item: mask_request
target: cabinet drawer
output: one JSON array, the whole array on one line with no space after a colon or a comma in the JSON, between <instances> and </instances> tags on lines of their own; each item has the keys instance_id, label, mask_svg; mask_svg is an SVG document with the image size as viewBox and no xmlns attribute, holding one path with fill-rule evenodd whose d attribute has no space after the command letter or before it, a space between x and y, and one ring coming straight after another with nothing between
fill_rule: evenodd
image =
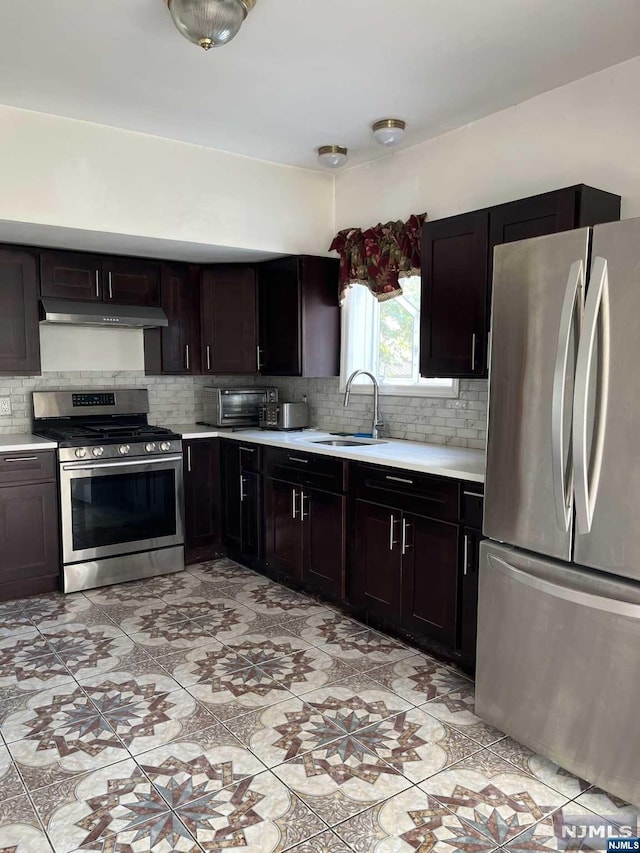
<instances>
[{"instance_id":1,"label":"cabinet drawer","mask_svg":"<svg viewBox=\"0 0 640 853\"><path fill-rule=\"evenodd\" d=\"M267 447L264 454L264 472L267 476L292 483L332 492L344 492L346 488L346 463L341 459L295 451L280 450Z\"/></svg>"},{"instance_id":2,"label":"cabinet drawer","mask_svg":"<svg viewBox=\"0 0 640 853\"><path fill-rule=\"evenodd\" d=\"M476 530L482 530L484 497L481 484L474 485L464 484L462 494L461 516L463 523L467 526Z\"/></svg>"},{"instance_id":3,"label":"cabinet drawer","mask_svg":"<svg viewBox=\"0 0 640 853\"><path fill-rule=\"evenodd\" d=\"M460 484L440 477L415 473L401 469L385 468L369 465L355 464L353 474L356 497L372 502L384 504L432 518L454 521L458 520L459 510Z\"/></svg>"},{"instance_id":4,"label":"cabinet drawer","mask_svg":"<svg viewBox=\"0 0 640 853\"><path fill-rule=\"evenodd\" d=\"M262 469L262 454L263 448L259 445L241 443L238 448L240 459L240 466L242 471L251 471L256 473L260 473Z\"/></svg>"},{"instance_id":5,"label":"cabinet drawer","mask_svg":"<svg viewBox=\"0 0 640 853\"><path fill-rule=\"evenodd\" d=\"M56 476L56 455L54 451L32 452L27 447L24 451L5 453L0 453L0 485L10 484L40 482L54 480Z\"/></svg>"}]
</instances>

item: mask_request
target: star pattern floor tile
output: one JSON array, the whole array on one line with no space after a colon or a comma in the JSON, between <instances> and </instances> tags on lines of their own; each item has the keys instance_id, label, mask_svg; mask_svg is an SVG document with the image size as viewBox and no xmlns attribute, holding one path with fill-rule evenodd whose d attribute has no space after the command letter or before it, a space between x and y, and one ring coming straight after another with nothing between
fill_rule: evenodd
<instances>
[{"instance_id":1,"label":"star pattern floor tile","mask_svg":"<svg viewBox=\"0 0 640 853\"><path fill-rule=\"evenodd\" d=\"M584 782L489 726L474 714L474 683L458 671L304 595L284 587L226 558L200 564L170 575L65 596L57 593L0 604L0 853L229 853L455 853L561 853L563 833L572 820L608 820L613 827L640 826L640 809ZM568 849L592 851L588 841L574 840Z\"/></svg>"}]
</instances>

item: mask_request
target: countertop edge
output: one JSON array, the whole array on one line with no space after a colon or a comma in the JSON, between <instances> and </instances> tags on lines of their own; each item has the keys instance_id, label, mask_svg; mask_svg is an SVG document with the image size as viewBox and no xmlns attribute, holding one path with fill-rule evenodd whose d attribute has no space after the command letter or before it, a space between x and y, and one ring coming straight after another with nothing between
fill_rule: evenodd
<instances>
[{"instance_id":1,"label":"countertop edge","mask_svg":"<svg viewBox=\"0 0 640 853\"><path fill-rule=\"evenodd\" d=\"M56 450L58 446L57 442L42 438L32 434L8 434L4 435L0 434L0 452L5 453L27 450L45 451L46 450Z\"/></svg>"}]
</instances>

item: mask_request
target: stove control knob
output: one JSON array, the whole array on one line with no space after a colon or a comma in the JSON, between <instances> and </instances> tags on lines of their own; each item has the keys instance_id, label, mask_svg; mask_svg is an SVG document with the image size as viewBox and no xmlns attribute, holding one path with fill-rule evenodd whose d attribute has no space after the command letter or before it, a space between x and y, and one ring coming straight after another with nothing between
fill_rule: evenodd
<instances>
[{"instance_id":1,"label":"stove control knob","mask_svg":"<svg viewBox=\"0 0 640 853\"><path fill-rule=\"evenodd\" d=\"M156 444L152 442L150 442L145 444L145 451L148 453L153 453L156 449Z\"/></svg>"},{"instance_id":2,"label":"stove control knob","mask_svg":"<svg viewBox=\"0 0 640 853\"><path fill-rule=\"evenodd\" d=\"M79 459L85 458L87 454L87 451L85 447L80 447L75 450L75 456Z\"/></svg>"},{"instance_id":3,"label":"stove control knob","mask_svg":"<svg viewBox=\"0 0 640 853\"><path fill-rule=\"evenodd\" d=\"M170 442L166 441L162 441L160 445L160 448L162 452L167 452L171 450L171 446Z\"/></svg>"},{"instance_id":4,"label":"stove control knob","mask_svg":"<svg viewBox=\"0 0 640 853\"><path fill-rule=\"evenodd\" d=\"M102 457L104 453L104 448L100 446L92 448L92 455L95 457Z\"/></svg>"},{"instance_id":5,"label":"stove control knob","mask_svg":"<svg viewBox=\"0 0 640 853\"><path fill-rule=\"evenodd\" d=\"M124 456L129 454L130 450L130 445L126 444L124 444L119 446L118 450L119 454Z\"/></svg>"}]
</instances>

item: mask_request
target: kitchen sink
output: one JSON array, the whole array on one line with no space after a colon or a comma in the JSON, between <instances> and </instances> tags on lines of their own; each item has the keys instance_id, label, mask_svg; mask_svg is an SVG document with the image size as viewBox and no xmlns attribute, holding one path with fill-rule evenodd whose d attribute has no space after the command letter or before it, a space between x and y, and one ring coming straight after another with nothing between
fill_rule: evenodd
<instances>
[{"instance_id":1,"label":"kitchen sink","mask_svg":"<svg viewBox=\"0 0 640 853\"><path fill-rule=\"evenodd\" d=\"M310 443L328 446L339 447L348 447L372 445L385 444L389 442L372 439L371 440L363 439L358 440L352 439L322 439L313 441Z\"/></svg>"}]
</instances>

